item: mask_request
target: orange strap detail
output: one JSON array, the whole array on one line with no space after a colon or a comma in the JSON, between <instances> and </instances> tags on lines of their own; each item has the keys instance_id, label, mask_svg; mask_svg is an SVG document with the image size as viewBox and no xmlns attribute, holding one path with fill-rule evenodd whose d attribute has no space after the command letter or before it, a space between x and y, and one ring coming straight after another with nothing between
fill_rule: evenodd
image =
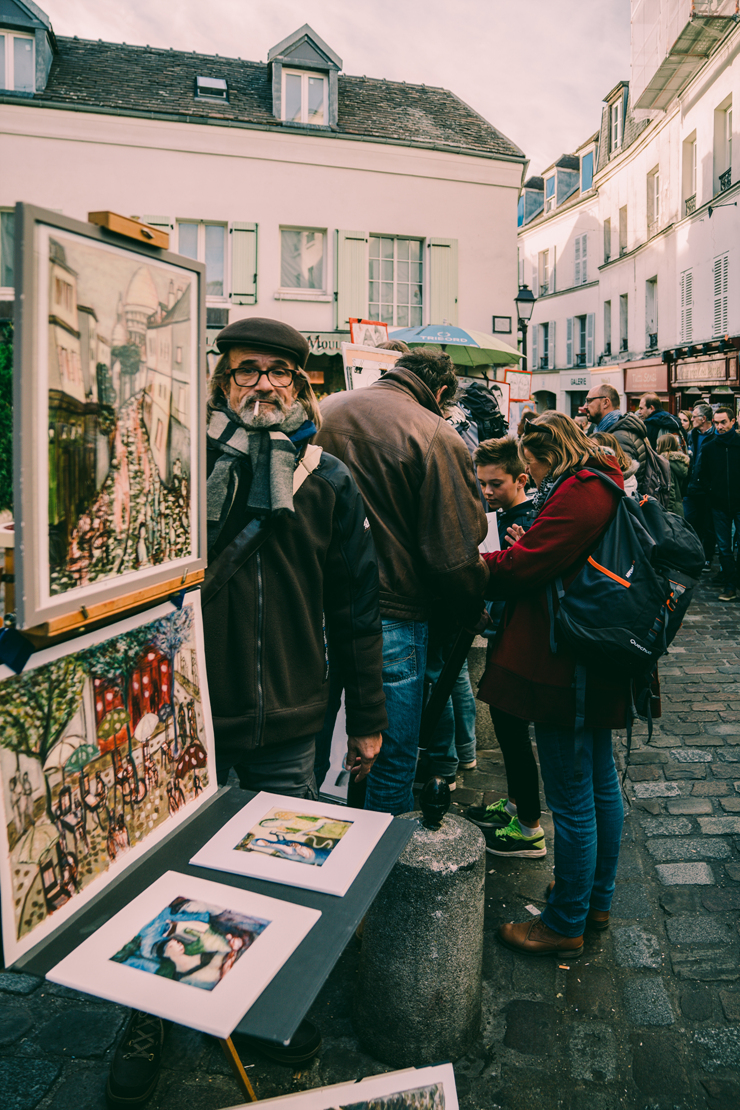
<instances>
[{"instance_id":1,"label":"orange strap detail","mask_svg":"<svg viewBox=\"0 0 740 1110\"><path fill-rule=\"evenodd\" d=\"M597 563L592 557L588 557L588 562L598 570L627 588L629 588L631 584L630 582Z\"/></svg>"}]
</instances>

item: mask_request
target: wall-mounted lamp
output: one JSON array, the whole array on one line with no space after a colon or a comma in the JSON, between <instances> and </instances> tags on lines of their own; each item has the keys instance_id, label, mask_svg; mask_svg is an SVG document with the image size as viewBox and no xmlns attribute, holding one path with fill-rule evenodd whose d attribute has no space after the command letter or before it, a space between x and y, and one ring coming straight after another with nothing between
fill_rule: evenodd
<instances>
[{"instance_id":1,"label":"wall-mounted lamp","mask_svg":"<svg viewBox=\"0 0 740 1110\"><path fill-rule=\"evenodd\" d=\"M710 219L713 213L717 208L733 206L737 207L737 202L728 202L728 203L711 206L708 207L708 215Z\"/></svg>"}]
</instances>

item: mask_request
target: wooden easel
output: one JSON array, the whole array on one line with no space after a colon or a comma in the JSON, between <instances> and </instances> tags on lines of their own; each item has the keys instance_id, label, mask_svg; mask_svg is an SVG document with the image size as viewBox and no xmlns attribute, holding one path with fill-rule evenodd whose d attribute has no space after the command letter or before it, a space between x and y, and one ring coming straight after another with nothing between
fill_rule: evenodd
<instances>
[{"instance_id":1,"label":"wooden easel","mask_svg":"<svg viewBox=\"0 0 740 1110\"><path fill-rule=\"evenodd\" d=\"M223 1039L219 1038L219 1042L226 1058L230 1065L235 1078L245 1093L250 1102L254 1102L258 1101L255 1093L239 1056L234 1045L231 1037Z\"/></svg>"}]
</instances>

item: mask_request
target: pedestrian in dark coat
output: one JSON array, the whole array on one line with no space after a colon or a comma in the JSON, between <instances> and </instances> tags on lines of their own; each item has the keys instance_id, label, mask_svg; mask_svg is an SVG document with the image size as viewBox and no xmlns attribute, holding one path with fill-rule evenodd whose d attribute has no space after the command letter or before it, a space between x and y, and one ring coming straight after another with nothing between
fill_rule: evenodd
<instances>
[{"instance_id":1,"label":"pedestrian in dark coat","mask_svg":"<svg viewBox=\"0 0 740 1110\"><path fill-rule=\"evenodd\" d=\"M622 489L622 475L615 461L583 434L569 417L553 411L540 415L520 442L521 453L538 488L534 506L539 513L529 531L512 530L517 540L510 549L485 556L490 575L486 596L508 598L503 629L478 691L480 699L520 717L534 721L543 783L555 826L555 881L542 915L529 922L501 926L498 937L505 945L530 954L580 955L585 925L604 929L613 896L623 817L621 795L613 757L611 729L626 724L627 685L609 670L594 664L587 668L585 748L581 782L575 781L575 652L563 644L554 655L551 649L547 586L559 577L566 589L586 561L615 514L619 495L584 467L601 469Z\"/></svg>"},{"instance_id":2,"label":"pedestrian in dark coat","mask_svg":"<svg viewBox=\"0 0 740 1110\"><path fill-rule=\"evenodd\" d=\"M733 525L736 535L740 535L740 436L734 426L734 414L732 409L720 406L713 415L714 435L706 442L701 453L697 482L710 504L719 553L723 588L719 596L719 601L735 601L737 596L738 568L733 552Z\"/></svg>"}]
</instances>

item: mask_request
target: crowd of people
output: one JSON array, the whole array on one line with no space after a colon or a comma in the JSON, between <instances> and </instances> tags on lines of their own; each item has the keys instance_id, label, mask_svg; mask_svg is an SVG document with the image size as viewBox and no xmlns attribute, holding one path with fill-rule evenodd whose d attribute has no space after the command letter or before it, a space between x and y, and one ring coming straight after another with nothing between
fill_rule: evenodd
<instances>
[{"instance_id":1,"label":"crowd of people","mask_svg":"<svg viewBox=\"0 0 740 1110\"><path fill-rule=\"evenodd\" d=\"M575 768L575 653L552 648L547 585L559 577L566 586L578 574L614 516L623 492L654 495L696 525L710 566L716 537L725 601L736 597L737 573L732 530L740 528L740 441L731 410L697 405L687 423L665 412L658 396L645 394L636 413L620 413L617 391L605 384L590 390L579 422L559 412L530 413L515 436L481 437L468 407L451 412L459 388L455 366L442 350L390 344L400 355L393 369L365 389L334 394L318 405L305 370L309 349L303 335L280 321L251 318L232 323L217 336L220 357L209 383L207 461L208 570L202 594L206 657L220 783L235 771L243 788L314 799L326 769L337 709L344 694L347 740L346 765L355 802L397 815L414 809L413 782L437 774L454 789L457 770L475 766L475 699L465 669L417 770L419 728L429 685L437 679L460 626L487 637L486 668L476 697L488 705L506 771L507 796L465 814L483 830L489 854L542 859L548 850L542 827L540 777L554 824L554 873L541 916L500 928L500 943L527 955L580 955L586 928L606 928L615 881L623 814L610 730L626 724L627 690L624 682L597 662L586 666L584 740ZM136 1105L152 1092L161 1062L164 1029L158 1018L134 1012L113 1060L107 1091L113 1105ZM321 1035L305 1021L289 1045L270 1049L284 1063L299 1064L317 1052ZM485 512L497 513L500 550L479 553L490 527ZM530 723L536 736L539 770L530 735Z\"/></svg>"}]
</instances>

